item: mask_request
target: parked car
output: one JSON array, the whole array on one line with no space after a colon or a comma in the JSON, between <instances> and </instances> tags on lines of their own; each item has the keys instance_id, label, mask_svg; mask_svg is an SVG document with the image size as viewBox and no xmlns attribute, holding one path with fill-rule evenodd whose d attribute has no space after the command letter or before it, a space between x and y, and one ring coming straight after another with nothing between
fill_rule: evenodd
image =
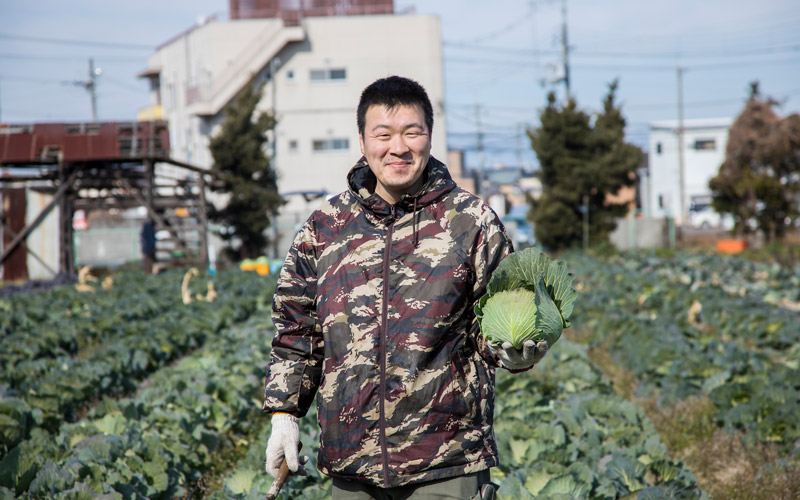
<instances>
[{"instance_id":1,"label":"parked car","mask_svg":"<svg viewBox=\"0 0 800 500\"><path fill-rule=\"evenodd\" d=\"M502 217L502 221L512 239L515 249L520 249L536 245L536 240L533 227L526 217L529 209L528 204L512 206L508 213Z\"/></svg>"},{"instance_id":2,"label":"parked car","mask_svg":"<svg viewBox=\"0 0 800 500\"><path fill-rule=\"evenodd\" d=\"M734 220L730 214L720 214L714 210L710 205L694 205L690 208L689 217L690 226L697 228L709 229L714 228L721 228L727 230L731 230L734 226Z\"/></svg>"}]
</instances>

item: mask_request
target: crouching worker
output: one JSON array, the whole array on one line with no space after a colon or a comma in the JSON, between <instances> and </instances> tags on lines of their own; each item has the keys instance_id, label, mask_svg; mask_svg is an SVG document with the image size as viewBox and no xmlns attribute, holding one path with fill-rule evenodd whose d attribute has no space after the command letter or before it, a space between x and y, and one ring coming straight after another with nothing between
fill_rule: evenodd
<instances>
[{"instance_id":1,"label":"crouching worker","mask_svg":"<svg viewBox=\"0 0 800 500\"><path fill-rule=\"evenodd\" d=\"M300 470L298 423L317 396L318 422L321 430L318 468L333 479L333 499L493 499L489 470L499 462L493 429L495 367L525 372L544 357L548 344L528 342L521 350L488 344L479 333L473 310L497 264L513 250L508 237L496 214L481 199L455 185L444 164L431 156L432 106L424 89L412 80L395 76L375 81L363 91L356 113L362 157L347 174L348 190L336 196L311 215L297 235L285 261L274 297L273 315L276 331L266 377L264 411L271 414L272 432L266 448L266 470L274 477L285 458L291 472Z\"/></svg>"}]
</instances>

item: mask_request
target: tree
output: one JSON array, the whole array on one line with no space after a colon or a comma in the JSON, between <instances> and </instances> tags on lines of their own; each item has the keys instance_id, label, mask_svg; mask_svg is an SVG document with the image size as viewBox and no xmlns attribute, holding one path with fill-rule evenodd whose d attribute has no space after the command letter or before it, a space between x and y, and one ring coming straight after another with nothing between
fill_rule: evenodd
<instances>
[{"instance_id":1,"label":"tree","mask_svg":"<svg viewBox=\"0 0 800 500\"><path fill-rule=\"evenodd\" d=\"M609 202L608 196L615 194L623 187L634 185L636 167L640 165L643 155L639 148L624 141L625 120L615 101L617 81L609 84L609 91L603 103L603 110L592 123L591 115L578 109L574 100L569 100L565 106L558 108L553 92L548 97L548 105L540 112L540 127L527 131L540 164L540 177L543 187L543 195L537 200L532 200L529 218L534 226L537 238L546 248L561 249L580 244L584 237L583 212L588 209L589 229L589 241L593 243L605 242L616 226L616 220L627 212L627 204Z\"/></svg>"},{"instance_id":2,"label":"tree","mask_svg":"<svg viewBox=\"0 0 800 500\"><path fill-rule=\"evenodd\" d=\"M712 205L717 212L731 214L736 224L734 230L739 234L746 235L758 230L762 231L767 241L781 238L786 234L787 223L798 217L798 199L800 195L800 115L794 114L782 119L773 110L774 100L761 97L758 82L752 82L749 96L744 109L730 128L725 160L716 176L709 181L712 197Z\"/></svg>"},{"instance_id":3,"label":"tree","mask_svg":"<svg viewBox=\"0 0 800 500\"><path fill-rule=\"evenodd\" d=\"M263 112L254 117L256 107L261 98L263 86L246 85L226 111L226 119L219 134L210 141L210 149L214 162L212 169L223 174L221 184L215 187L214 191L226 194L228 199L224 208L212 210L210 218L222 224L221 238L239 246L231 249L241 258L255 258L264 254L269 239L265 230L270 226L272 214L284 203L277 191L276 175L270 158L265 151L268 131L274 130L275 120L273 114Z\"/></svg>"}]
</instances>

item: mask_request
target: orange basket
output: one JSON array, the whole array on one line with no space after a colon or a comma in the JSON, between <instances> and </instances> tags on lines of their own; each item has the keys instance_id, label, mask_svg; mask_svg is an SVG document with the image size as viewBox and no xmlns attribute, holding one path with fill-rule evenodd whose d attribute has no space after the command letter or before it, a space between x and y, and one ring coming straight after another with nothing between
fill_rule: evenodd
<instances>
[{"instance_id":1,"label":"orange basket","mask_svg":"<svg viewBox=\"0 0 800 500\"><path fill-rule=\"evenodd\" d=\"M718 252L723 253L733 254L741 252L747 248L747 241L743 239L727 239L717 241L716 247Z\"/></svg>"}]
</instances>

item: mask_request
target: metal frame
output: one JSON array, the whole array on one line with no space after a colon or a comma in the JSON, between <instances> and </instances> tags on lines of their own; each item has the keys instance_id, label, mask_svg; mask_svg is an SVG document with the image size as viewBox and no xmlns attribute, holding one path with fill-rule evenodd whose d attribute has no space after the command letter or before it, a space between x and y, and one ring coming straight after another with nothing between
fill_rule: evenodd
<instances>
[{"instance_id":1,"label":"metal frame","mask_svg":"<svg viewBox=\"0 0 800 500\"><path fill-rule=\"evenodd\" d=\"M64 162L59 159L57 166L58 175L0 177L0 185L49 181L43 189L55 189L53 198L33 221L12 237L13 241L0 253L0 267L15 249L25 245L25 241L32 231L37 228L55 206L59 205L59 273L74 274L73 233L72 220L76 202L96 200L98 208L104 205L105 200L115 199L127 206L144 206L149 216L160 226L168 230L181 249L188 253L187 245L168 221L159 215L157 209L179 203L179 199L172 198L161 203L154 189L155 166L158 162L171 164L198 174L199 199L200 205L195 213L200 225L191 227L200 231L200 247L197 257L201 265L208 266L208 223L206 205L206 174L215 180L220 177L219 173L166 157L158 156L143 156L139 158L126 158L77 162ZM82 197L79 191L84 188L93 188L111 190L122 188L128 193L122 195L118 192L104 196ZM34 166L39 167L43 164L28 164L1 163L6 167L24 168ZM99 172L106 174L101 176L92 175Z\"/></svg>"}]
</instances>

